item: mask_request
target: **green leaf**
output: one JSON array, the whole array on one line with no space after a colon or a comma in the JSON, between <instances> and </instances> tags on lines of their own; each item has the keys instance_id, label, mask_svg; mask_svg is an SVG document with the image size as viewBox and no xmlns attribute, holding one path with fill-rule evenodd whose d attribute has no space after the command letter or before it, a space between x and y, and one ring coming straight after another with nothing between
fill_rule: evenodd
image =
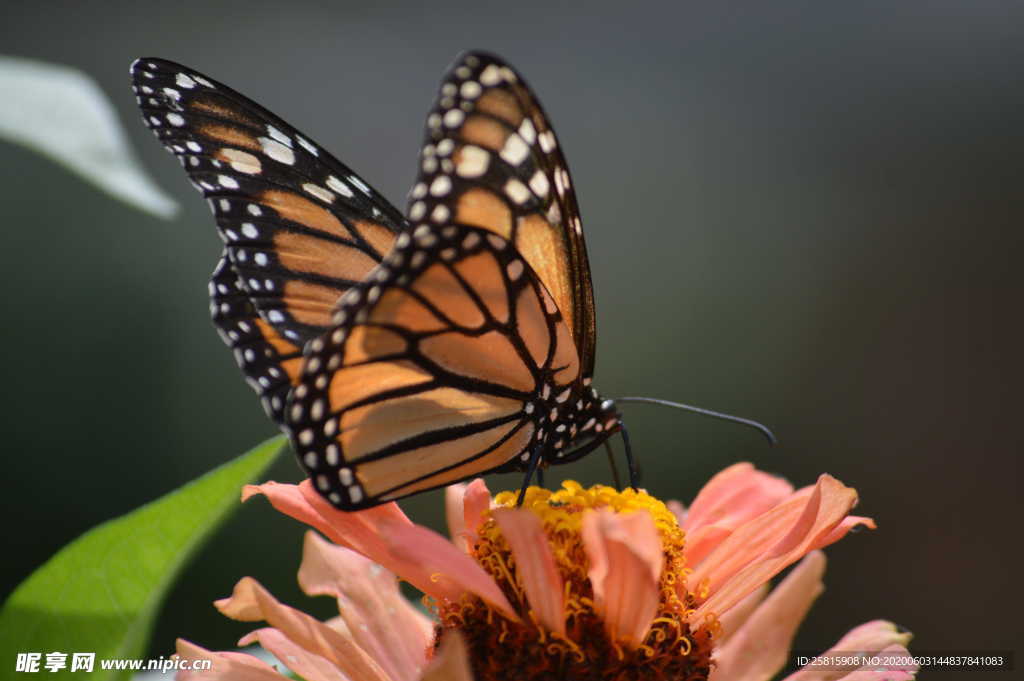
<instances>
[{"instance_id":1,"label":"green leaf","mask_svg":"<svg viewBox=\"0 0 1024 681\"><path fill-rule=\"evenodd\" d=\"M63 165L105 192L140 209L164 218L171 218L179 208L147 175L133 153L113 107L97 84L88 76L73 68L23 58L0 56L0 91L3 95L3 104L0 108L0 137L34 150Z\"/></svg>"},{"instance_id":2,"label":"green leaf","mask_svg":"<svg viewBox=\"0 0 1024 681\"><path fill-rule=\"evenodd\" d=\"M101 671L101 658L138 658L146 653L146 646L159 606L182 568L224 520L240 506L240 487L261 475L286 446L280 435L176 490L128 514L98 526L67 545L19 585L0 610L0 677L14 673L18 653L42 652L41 670L48 652L68 652L68 668L56 674L42 671L46 678L81 678L81 672L69 673L72 652L96 653L95 671L88 678L107 680L130 678L132 671Z\"/></svg>"}]
</instances>

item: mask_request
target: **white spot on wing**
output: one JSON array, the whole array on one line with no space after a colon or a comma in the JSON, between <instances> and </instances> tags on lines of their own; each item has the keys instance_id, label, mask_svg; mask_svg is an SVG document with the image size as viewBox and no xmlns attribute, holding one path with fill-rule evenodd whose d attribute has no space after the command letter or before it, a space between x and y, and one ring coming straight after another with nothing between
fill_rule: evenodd
<instances>
[{"instance_id":1,"label":"white spot on wing","mask_svg":"<svg viewBox=\"0 0 1024 681\"><path fill-rule=\"evenodd\" d=\"M327 203L332 203L335 197L333 193L326 189L317 185L310 183L305 183L301 186L306 192L318 198Z\"/></svg>"},{"instance_id":2,"label":"white spot on wing","mask_svg":"<svg viewBox=\"0 0 1024 681\"><path fill-rule=\"evenodd\" d=\"M344 183L336 177L332 175L329 175L326 181L327 186L339 194L347 198L352 198L354 195L350 188Z\"/></svg>"},{"instance_id":3,"label":"white spot on wing","mask_svg":"<svg viewBox=\"0 0 1024 681\"><path fill-rule=\"evenodd\" d=\"M319 155L318 149L311 143L298 134L295 138L299 144L299 145L315 156Z\"/></svg>"},{"instance_id":4,"label":"white spot on wing","mask_svg":"<svg viewBox=\"0 0 1024 681\"><path fill-rule=\"evenodd\" d=\"M461 124L465 116L464 112L458 109L450 109L445 113L443 118L446 126L450 128L454 128Z\"/></svg>"},{"instance_id":5,"label":"white spot on wing","mask_svg":"<svg viewBox=\"0 0 1024 681\"><path fill-rule=\"evenodd\" d=\"M364 183L361 179L354 175L350 175L347 179L352 184L358 188L364 193L368 195L371 193L370 187Z\"/></svg>"},{"instance_id":6,"label":"white spot on wing","mask_svg":"<svg viewBox=\"0 0 1024 681\"><path fill-rule=\"evenodd\" d=\"M514 178L510 178L503 188L507 196L513 201L518 204L523 204L531 197L528 188L522 182Z\"/></svg>"},{"instance_id":7,"label":"white spot on wing","mask_svg":"<svg viewBox=\"0 0 1024 681\"><path fill-rule=\"evenodd\" d=\"M489 165L490 156L487 151L479 147L472 145L467 145L462 148L459 154L459 159L456 165L456 173L461 176L469 178L478 177L485 173Z\"/></svg>"},{"instance_id":8,"label":"white spot on wing","mask_svg":"<svg viewBox=\"0 0 1024 681\"><path fill-rule=\"evenodd\" d=\"M536 139L536 131L532 122L529 118L525 118L521 124L519 130L519 134L525 141L528 145L532 145Z\"/></svg>"},{"instance_id":9,"label":"white spot on wing","mask_svg":"<svg viewBox=\"0 0 1024 681\"><path fill-rule=\"evenodd\" d=\"M543 199L547 196L550 186L547 178L543 171L538 170L529 181L529 186L537 196Z\"/></svg>"},{"instance_id":10,"label":"white spot on wing","mask_svg":"<svg viewBox=\"0 0 1024 681\"><path fill-rule=\"evenodd\" d=\"M546 153L550 153L555 149L557 145L555 136L551 130L547 130L539 135L538 140L542 150Z\"/></svg>"},{"instance_id":11,"label":"white spot on wing","mask_svg":"<svg viewBox=\"0 0 1024 681\"><path fill-rule=\"evenodd\" d=\"M266 137L259 137L258 140L265 154L270 158L281 163L288 165L293 165L295 161L295 156L293 150L288 146L275 139L270 139Z\"/></svg>"},{"instance_id":12,"label":"white spot on wing","mask_svg":"<svg viewBox=\"0 0 1024 681\"><path fill-rule=\"evenodd\" d=\"M450 178L444 175L440 175L435 178L430 187L430 193L434 196L444 196L450 191L452 186Z\"/></svg>"},{"instance_id":13,"label":"white spot on wing","mask_svg":"<svg viewBox=\"0 0 1024 681\"><path fill-rule=\"evenodd\" d=\"M220 153L229 163L234 170L248 174L257 174L261 172L262 166L258 157L250 153L239 150L226 148L221 150Z\"/></svg>"},{"instance_id":14,"label":"white spot on wing","mask_svg":"<svg viewBox=\"0 0 1024 681\"><path fill-rule=\"evenodd\" d=\"M291 148L293 145L291 138L272 125L268 124L267 127L268 134L277 141Z\"/></svg>"},{"instance_id":15,"label":"white spot on wing","mask_svg":"<svg viewBox=\"0 0 1024 681\"><path fill-rule=\"evenodd\" d=\"M493 86L497 84L501 81L501 74L497 66L493 64L489 64L480 74L480 82L487 86Z\"/></svg>"},{"instance_id":16,"label":"white spot on wing","mask_svg":"<svg viewBox=\"0 0 1024 681\"><path fill-rule=\"evenodd\" d=\"M439 223L445 222L450 217L450 212L447 206L443 204L437 204L432 212L431 217L434 222Z\"/></svg>"},{"instance_id":17,"label":"white spot on wing","mask_svg":"<svg viewBox=\"0 0 1024 681\"><path fill-rule=\"evenodd\" d=\"M529 148L522 138L518 135L514 133L509 135L500 154L501 158L510 164L516 166L526 159L529 153Z\"/></svg>"}]
</instances>

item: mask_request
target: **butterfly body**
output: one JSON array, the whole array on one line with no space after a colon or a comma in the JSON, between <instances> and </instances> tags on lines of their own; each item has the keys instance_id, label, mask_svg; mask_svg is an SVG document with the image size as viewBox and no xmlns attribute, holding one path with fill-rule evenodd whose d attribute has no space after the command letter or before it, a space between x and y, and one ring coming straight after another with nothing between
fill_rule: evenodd
<instances>
[{"instance_id":1,"label":"butterfly body","mask_svg":"<svg viewBox=\"0 0 1024 681\"><path fill-rule=\"evenodd\" d=\"M493 55L467 52L448 70L428 118L415 182L405 217L353 172L278 117L224 85L175 63L145 58L132 65L134 86L146 123L179 161L212 208L226 249L210 281L212 319L270 416L288 433L299 460L318 491L334 505L352 511L492 471L526 470L579 458L620 428L619 413L591 385L596 337L591 282L581 224L568 170L551 126L531 90L513 69Z\"/></svg>"}]
</instances>

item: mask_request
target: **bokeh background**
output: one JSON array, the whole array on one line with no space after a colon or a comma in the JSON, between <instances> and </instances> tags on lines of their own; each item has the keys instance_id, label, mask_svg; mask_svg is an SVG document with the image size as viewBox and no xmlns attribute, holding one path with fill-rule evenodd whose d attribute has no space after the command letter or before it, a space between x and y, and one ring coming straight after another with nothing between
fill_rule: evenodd
<instances>
[{"instance_id":1,"label":"bokeh background","mask_svg":"<svg viewBox=\"0 0 1024 681\"><path fill-rule=\"evenodd\" d=\"M599 313L598 387L607 395L642 394L678 399L759 419L774 427L783 444L771 450L750 430L655 407L629 406L625 410L650 491L688 502L708 475L741 459L805 485L825 470L859 489L862 511L881 526L830 547L826 590L799 634L798 648L825 648L855 623L887 617L916 632L914 650L1007 650L1020 646L1021 474L1020 393L1024 7L1010 2L567 3L522 1L501 3L338 2L7 3L0 26L2 52L76 66L95 77L112 100L151 174L184 206L179 218L165 223L114 201L53 164L20 148L0 143L2 337L5 558L0 564L0 591L4 595L62 545L101 521L122 514L233 457L274 432L207 319L206 281L220 250L208 209L138 119L126 69L136 56L160 56L186 63L250 95L329 148L401 207L411 182L423 118L445 65L463 48L496 50L519 67L541 96L569 158L587 232ZM250 627L223 619L210 605L246 573L258 578L288 603L328 615L333 604L305 599L294 584L303 528L258 501L248 504L198 557L166 603L151 648L166 655L180 634L211 648L228 648ZM413 518L442 528L440 495L430 493L404 505ZM610 479L601 455L554 474L596 483ZM288 459L272 472L278 480L298 480L299 469ZM515 479L491 479L491 489L515 487Z\"/></svg>"}]
</instances>

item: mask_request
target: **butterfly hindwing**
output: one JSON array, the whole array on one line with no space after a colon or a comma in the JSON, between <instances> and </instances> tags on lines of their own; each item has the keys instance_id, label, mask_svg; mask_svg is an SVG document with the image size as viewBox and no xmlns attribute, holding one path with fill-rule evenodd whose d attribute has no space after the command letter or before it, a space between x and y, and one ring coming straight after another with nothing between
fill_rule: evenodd
<instances>
[{"instance_id":1,"label":"butterfly hindwing","mask_svg":"<svg viewBox=\"0 0 1024 681\"><path fill-rule=\"evenodd\" d=\"M406 226L403 216L351 170L278 117L228 87L186 67L168 61L145 58L132 64L133 85L146 123L166 148L178 158L195 187L207 198L240 283L259 315L284 337L300 345L326 329L336 298L366 275L390 249L396 234Z\"/></svg>"},{"instance_id":2,"label":"butterfly hindwing","mask_svg":"<svg viewBox=\"0 0 1024 681\"><path fill-rule=\"evenodd\" d=\"M266 412L277 424L283 423L283 412L288 393L300 374L302 359L301 348L280 336L272 326L260 317L245 291L238 282L238 275L231 266L227 256L223 253L214 271L209 286L212 319L225 343L233 350L237 362L247 381L259 395Z\"/></svg>"},{"instance_id":3,"label":"butterfly hindwing","mask_svg":"<svg viewBox=\"0 0 1024 681\"><path fill-rule=\"evenodd\" d=\"M438 98L428 116L417 181L410 195L408 214L412 224L455 224L483 227L508 239L537 273L554 298L571 331L583 365L582 374L588 380L593 372L596 331L591 279L578 208L567 165L554 132L538 100L521 76L499 57L473 51L458 58L443 79Z\"/></svg>"},{"instance_id":4,"label":"butterfly hindwing","mask_svg":"<svg viewBox=\"0 0 1024 681\"><path fill-rule=\"evenodd\" d=\"M365 507L498 469L522 468L533 446L561 450L577 435L578 428L592 429L599 424L582 416L592 405L579 393L580 361L568 327L545 285L507 240L487 230L450 224L438 230L423 228L399 238L395 249L369 279L343 296L334 329L308 344L302 378L290 397L286 418L297 453L318 490L335 505L348 510Z\"/></svg>"}]
</instances>

